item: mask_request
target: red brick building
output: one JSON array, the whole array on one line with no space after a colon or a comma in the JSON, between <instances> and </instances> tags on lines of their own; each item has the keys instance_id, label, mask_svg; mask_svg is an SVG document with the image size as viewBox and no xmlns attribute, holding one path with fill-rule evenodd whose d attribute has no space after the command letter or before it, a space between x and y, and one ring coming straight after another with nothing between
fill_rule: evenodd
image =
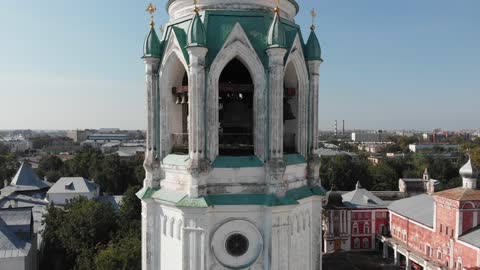
<instances>
[{"instance_id":1,"label":"red brick building","mask_svg":"<svg viewBox=\"0 0 480 270\"><path fill-rule=\"evenodd\" d=\"M396 201L389 205L391 237L377 236L383 243L384 258L389 255L389 250L393 249L393 255L395 262L404 264L407 269L479 269L480 263L480 192L477 188L477 181L478 171L474 168L470 160L459 170L464 182L462 187L435 193L431 195L424 194Z\"/></svg>"},{"instance_id":2,"label":"red brick building","mask_svg":"<svg viewBox=\"0 0 480 270\"><path fill-rule=\"evenodd\" d=\"M369 191L363 188L357 183L356 189L343 195L339 192L331 191L327 196L327 203L324 209L324 252L330 252L338 250L351 251L366 251L375 249L375 235L386 235L388 230L389 218L387 204Z\"/></svg>"}]
</instances>

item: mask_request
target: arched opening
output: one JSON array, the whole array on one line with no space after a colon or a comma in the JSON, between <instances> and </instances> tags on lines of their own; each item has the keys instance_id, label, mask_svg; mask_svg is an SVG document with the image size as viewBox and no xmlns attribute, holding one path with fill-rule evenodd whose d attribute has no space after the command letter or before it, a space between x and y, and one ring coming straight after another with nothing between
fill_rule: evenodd
<instances>
[{"instance_id":1,"label":"arched opening","mask_svg":"<svg viewBox=\"0 0 480 270\"><path fill-rule=\"evenodd\" d=\"M253 117L254 87L251 76L248 70L242 62L235 58L227 64L220 75L219 82L219 153L221 155L239 156L254 155L254 124Z\"/></svg>"},{"instance_id":2,"label":"arched opening","mask_svg":"<svg viewBox=\"0 0 480 270\"><path fill-rule=\"evenodd\" d=\"M298 152L298 145L297 141L298 135L298 111L299 97L298 92L299 86L297 74L292 61L287 66L285 70L284 83L284 97L283 101L284 105L283 114L284 126L283 143L284 153L289 154Z\"/></svg>"},{"instance_id":3,"label":"arched opening","mask_svg":"<svg viewBox=\"0 0 480 270\"><path fill-rule=\"evenodd\" d=\"M172 60L169 64L171 65L166 75L168 76L169 86L167 89L171 89L167 95L166 99L168 112L167 115L167 119L169 127L172 144L171 152L178 154L188 154L188 75L183 65L177 57L176 55L172 55Z\"/></svg>"}]
</instances>

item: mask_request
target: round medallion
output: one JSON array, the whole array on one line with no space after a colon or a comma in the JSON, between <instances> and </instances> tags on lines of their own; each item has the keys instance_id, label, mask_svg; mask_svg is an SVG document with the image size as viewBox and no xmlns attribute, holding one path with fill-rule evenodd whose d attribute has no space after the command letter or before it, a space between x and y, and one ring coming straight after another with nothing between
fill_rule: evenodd
<instances>
[{"instance_id":1,"label":"round medallion","mask_svg":"<svg viewBox=\"0 0 480 270\"><path fill-rule=\"evenodd\" d=\"M251 266L256 262L263 250L263 239L262 235L255 224L247 220L241 219L237 219L233 220L230 220L218 227L212 235L211 242L211 248L214 256L218 263L228 269L243 269Z\"/></svg>"}]
</instances>

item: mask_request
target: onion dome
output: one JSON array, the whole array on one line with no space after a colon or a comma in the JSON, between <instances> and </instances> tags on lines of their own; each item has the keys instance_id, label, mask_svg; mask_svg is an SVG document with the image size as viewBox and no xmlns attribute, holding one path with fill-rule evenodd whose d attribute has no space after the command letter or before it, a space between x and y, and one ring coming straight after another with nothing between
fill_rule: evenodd
<instances>
[{"instance_id":1,"label":"onion dome","mask_svg":"<svg viewBox=\"0 0 480 270\"><path fill-rule=\"evenodd\" d=\"M464 178L477 178L478 174L478 169L471 163L471 159L469 158L468 162L461 168L459 172L461 177Z\"/></svg>"},{"instance_id":2,"label":"onion dome","mask_svg":"<svg viewBox=\"0 0 480 270\"><path fill-rule=\"evenodd\" d=\"M146 38L145 37L144 48L144 57L149 57L160 58L161 52L161 44L153 26L152 24L151 26L150 31Z\"/></svg>"},{"instance_id":3,"label":"onion dome","mask_svg":"<svg viewBox=\"0 0 480 270\"><path fill-rule=\"evenodd\" d=\"M321 56L321 50L319 42L314 30L314 27L312 27L306 46L305 54L307 62L308 61L318 60L322 61Z\"/></svg>"},{"instance_id":4,"label":"onion dome","mask_svg":"<svg viewBox=\"0 0 480 270\"><path fill-rule=\"evenodd\" d=\"M206 32L197 10L196 11L192 20L189 27L187 36L188 40L187 41L188 47L206 47Z\"/></svg>"},{"instance_id":5,"label":"onion dome","mask_svg":"<svg viewBox=\"0 0 480 270\"><path fill-rule=\"evenodd\" d=\"M285 30L284 29L282 24L280 20L279 12L276 10L272 23L270 26L268 33L267 42L267 46L270 48L275 47L284 48L286 44Z\"/></svg>"}]
</instances>

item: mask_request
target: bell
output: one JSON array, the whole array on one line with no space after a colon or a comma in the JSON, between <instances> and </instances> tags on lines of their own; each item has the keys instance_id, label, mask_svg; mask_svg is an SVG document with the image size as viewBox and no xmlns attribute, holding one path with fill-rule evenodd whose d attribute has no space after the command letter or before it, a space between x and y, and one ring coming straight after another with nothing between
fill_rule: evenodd
<instances>
[{"instance_id":1,"label":"bell","mask_svg":"<svg viewBox=\"0 0 480 270\"><path fill-rule=\"evenodd\" d=\"M288 120L292 120L296 119L296 118L292 111L291 106L288 102L285 102L284 105L283 111L283 115L284 121Z\"/></svg>"},{"instance_id":2,"label":"bell","mask_svg":"<svg viewBox=\"0 0 480 270\"><path fill-rule=\"evenodd\" d=\"M187 104L188 103L187 99L187 95L182 95L181 105L182 104Z\"/></svg>"},{"instance_id":3,"label":"bell","mask_svg":"<svg viewBox=\"0 0 480 270\"><path fill-rule=\"evenodd\" d=\"M180 104L181 103L179 95L177 95L176 98L175 104Z\"/></svg>"}]
</instances>

